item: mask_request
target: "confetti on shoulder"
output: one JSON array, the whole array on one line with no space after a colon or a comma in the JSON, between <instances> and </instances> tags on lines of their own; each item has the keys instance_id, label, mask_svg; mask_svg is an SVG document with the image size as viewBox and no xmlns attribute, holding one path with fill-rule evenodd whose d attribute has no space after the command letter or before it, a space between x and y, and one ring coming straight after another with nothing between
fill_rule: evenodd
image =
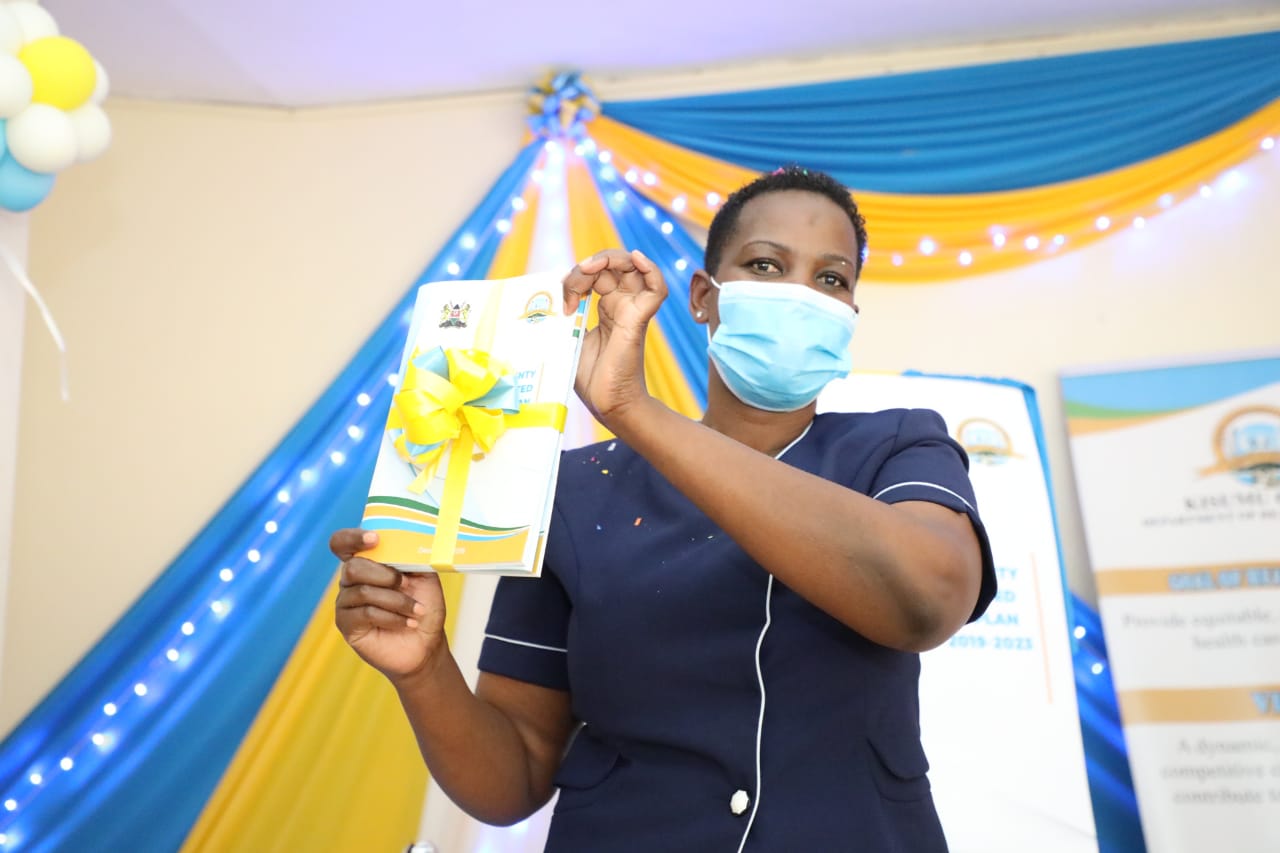
<instances>
[{"instance_id":1,"label":"confetti on shoulder","mask_svg":"<svg viewBox=\"0 0 1280 853\"><path fill-rule=\"evenodd\" d=\"M638 516L635 520L633 525L637 527L641 525L642 521L642 517Z\"/></svg>"},{"instance_id":2,"label":"confetti on shoulder","mask_svg":"<svg viewBox=\"0 0 1280 853\"><path fill-rule=\"evenodd\" d=\"M611 452L615 450L617 442L615 441L609 444L607 448L607 451Z\"/></svg>"},{"instance_id":3,"label":"confetti on shoulder","mask_svg":"<svg viewBox=\"0 0 1280 853\"><path fill-rule=\"evenodd\" d=\"M609 473L609 469L601 469L601 473L604 475L608 475Z\"/></svg>"}]
</instances>

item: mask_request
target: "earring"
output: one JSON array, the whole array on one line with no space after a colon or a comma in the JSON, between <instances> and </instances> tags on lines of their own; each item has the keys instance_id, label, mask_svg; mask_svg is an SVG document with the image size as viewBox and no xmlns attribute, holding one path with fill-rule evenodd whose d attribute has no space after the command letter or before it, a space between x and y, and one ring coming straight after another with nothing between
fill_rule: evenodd
<instances>
[{"instance_id":1,"label":"earring","mask_svg":"<svg viewBox=\"0 0 1280 853\"><path fill-rule=\"evenodd\" d=\"M703 311L700 310L695 313L695 317L700 320L703 316Z\"/></svg>"}]
</instances>

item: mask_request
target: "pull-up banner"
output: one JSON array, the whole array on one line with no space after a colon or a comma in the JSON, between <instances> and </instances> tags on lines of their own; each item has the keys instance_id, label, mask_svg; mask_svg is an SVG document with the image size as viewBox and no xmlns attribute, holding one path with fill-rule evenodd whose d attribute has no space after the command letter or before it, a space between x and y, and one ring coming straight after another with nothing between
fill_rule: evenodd
<instances>
[{"instance_id":1,"label":"pull-up banner","mask_svg":"<svg viewBox=\"0 0 1280 853\"><path fill-rule=\"evenodd\" d=\"M986 614L940 648L922 655L921 722L935 800L952 853L1097 853L1098 844L1090 800L1076 694L1065 585L1045 464L1043 437L1033 391L1022 384L998 380L915 375L857 374L828 386L819 400L820 411L872 411L897 407L933 409L943 416L950 434L967 449L978 508L991 540L1000 590Z\"/></svg>"},{"instance_id":2,"label":"pull-up banner","mask_svg":"<svg viewBox=\"0 0 1280 853\"><path fill-rule=\"evenodd\" d=\"M1144 832L1151 853L1196 853L1207 850L1264 853L1280 850L1280 352L1255 357L1072 373L1061 378L1078 492Z\"/></svg>"}]
</instances>

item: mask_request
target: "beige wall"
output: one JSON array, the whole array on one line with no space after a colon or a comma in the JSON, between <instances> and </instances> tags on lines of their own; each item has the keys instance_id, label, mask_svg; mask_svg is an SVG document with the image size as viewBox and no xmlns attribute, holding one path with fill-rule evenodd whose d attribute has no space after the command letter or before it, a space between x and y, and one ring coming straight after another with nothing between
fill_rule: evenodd
<instances>
[{"instance_id":1,"label":"beige wall","mask_svg":"<svg viewBox=\"0 0 1280 853\"><path fill-rule=\"evenodd\" d=\"M71 350L72 402L59 401L56 350L28 325L24 352L14 537L5 626L0 732L14 724L92 644L196 532L333 377L518 149L523 107L518 93L501 96L341 111L296 113L117 102L110 105L117 140L104 160L68 171L31 221L31 268L62 326ZM1037 386L1047 423L1071 584L1092 596L1059 416L1055 376L1063 366L1277 345L1280 296L1273 271L1280 267L1280 157L1278 153L1245 165L1246 184L1232 198L1195 201L1164 216L1140 233L1119 233L1095 247L1023 270L941 286L893 288L864 284L855 354L860 367L1014 376Z\"/></svg>"}]
</instances>

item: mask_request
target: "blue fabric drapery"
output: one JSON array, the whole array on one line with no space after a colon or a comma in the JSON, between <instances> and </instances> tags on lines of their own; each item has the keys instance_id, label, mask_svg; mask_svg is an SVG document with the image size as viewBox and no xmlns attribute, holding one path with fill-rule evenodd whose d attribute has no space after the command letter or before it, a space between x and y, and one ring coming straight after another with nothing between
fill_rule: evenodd
<instances>
[{"instance_id":1,"label":"blue fabric drapery","mask_svg":"<svg viewBox=\"0 0 1280 853\"><path fill-rule=\"evenodd\" d=\"M856 190L914 194L978 193L1045 185L1118 169L1189 144L1247 116L1280 96L1280 31L1252 35L745 92L604 104L602 113L669 142L749 168L766 172L790 161L829 172Z\"/></svg>"}]
</instances>

